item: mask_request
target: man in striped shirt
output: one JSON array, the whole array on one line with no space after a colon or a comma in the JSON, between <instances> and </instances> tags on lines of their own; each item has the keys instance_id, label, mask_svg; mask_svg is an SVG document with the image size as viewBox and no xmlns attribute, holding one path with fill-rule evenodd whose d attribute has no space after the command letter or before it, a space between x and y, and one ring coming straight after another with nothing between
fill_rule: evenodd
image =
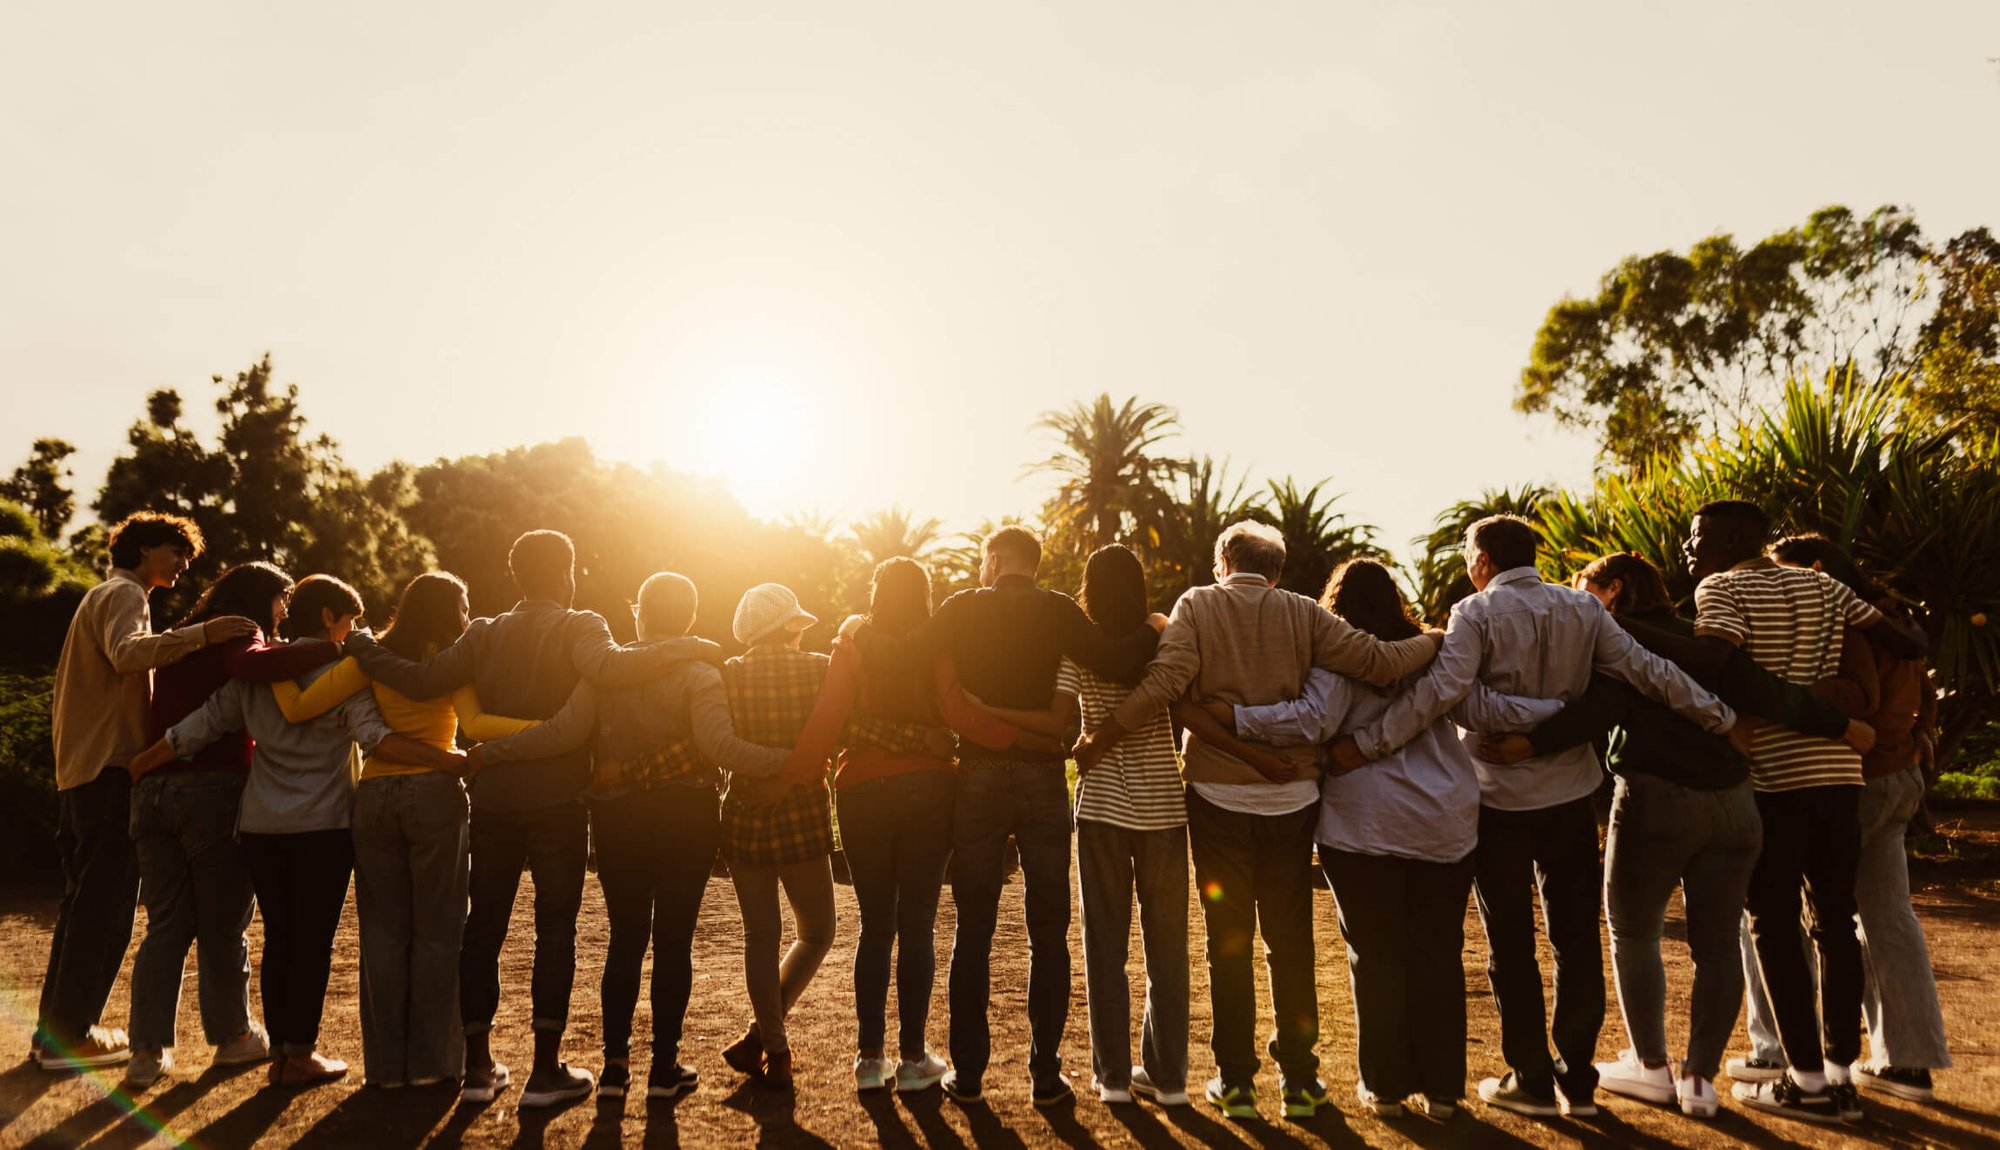
<instances>
[{"instance_id":1,"label":"man in striped shirt","mask_svg":"<svg viewBox=\"0 0 2000 1150\"><path fill-rule=\"evenodd\" d=\"M1754 1108L1825 1123L1861 1117L1849 1067L1860 1055L1860 1010L1864 973L1855 923L1855 882L1859 843L1858 805L1863 783L1860 755L1847 744L1772 725L1756 731L1751 745L1752 777L1765 837L1748 896L1752 935L1791 1070L1784 1079L1734 1084L1735 1098ZM1763 554L1770 521L1757 505L1741 501L1716 501L1698 509L1684 550L1697 586L1696 643L1711 662L1738 646L1766 669L1794 683L1809 684L1837 673L1848 628L1865 629L1886 648L1922 653L1924 638L1912 628L1892 622L1837 580L1814 569L1781 567ZM1801 888L1812 917L1820 964L1817 1000L1800 933Z\"/></svg>"}]
</instances>

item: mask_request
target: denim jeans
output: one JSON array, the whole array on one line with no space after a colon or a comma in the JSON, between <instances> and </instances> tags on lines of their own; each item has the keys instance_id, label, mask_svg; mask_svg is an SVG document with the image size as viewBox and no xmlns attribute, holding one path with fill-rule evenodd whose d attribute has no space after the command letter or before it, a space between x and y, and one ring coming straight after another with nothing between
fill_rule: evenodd
<instances>
[{"instance_id":1,"label":"denim jeans","mask_svg":"<svg viewBox=\"0 0 2000 1150\"><path fill-rule=\"evenodd\" d=\"M1858 808L1863 787L1848 785L1760 793L1755 797L1763 823L1764 841L1751 881L1748 906L1757 962L1771 1001L1786 1060L1800 1071L1817 1072L1829 1060L1844 1066L1859 1058L1864 971L1855 910L1855 879L1859 848ZM1803 894L1805 931L1817 953L1819 970L1815 979L1801 934Z\"/></svg>"},{"instance_id":2,"label":"denim jeans","mask_svg":"<svg viewBox=\"0 0 2000 1150\"><path fill-rule=\"evenodd\" d=\"M349 830L344 828L293 833L241 833L241 849L256 895L265 930L259 980L266 1025L275 1053L304 1055L316 1049L337 928L346 899L353 862L353 843Z\"/></svg>"},{"instance_id":3,"label":"denim jeans","mask_svg":"<svg viewBox=\"0 0 2000 1150\"><path fill-rule=\"evenodd\" d=\"M500 999L499 963L524 866L534 879L535 946L531 980L532 1022L534 1030L561 1033L566 1027L575 971L575 935L584 886L589 838L587 811L581 802L572 801L524 811L497 811L473 807L470 819L470 896L460 966L460 1015L467 1034L483 1033L491 1027Z\"/></svg>"},{"instance_id":4,"label":"denim jeans","mask_svg":"<svg viewBox=\"0 0 2000 1150\"><path fill-rule=\"evenodd\" d=\"M719 801L711 786L667 785L591 803L590 819L610 930L600 988L606 1058L629 1058L634 1017L649 940L653 953L650 993L653 1065L663 1066L676 1060L692 986L692 948L702 900L719 849Z\"/></svg>"},{"instance_id":5,"label":"denim jeans","mask_svg":"<svg viewBox=\"0 0 2000 1150\"><path fill-rule=\"evenodd\" d=\"M925 1051L925 1035L935 977L934 928L941 891L951 853L956 778L950 771L932 770L871 780L838 789L837 798L843 848L861 918L853 968L858 1050L884 1048L886 1007L893 959L899 1022L898 1052L907 1059L920 1059Z\"/></svg>"},{"instance_id":6,"label":"denim jeans","mask_svg":"<svg viewBox=\"0 0 2000 1150\"><path fill-rule=\"evenodd\" d=\"M57 1041L71 1041L97 1025L123 962L134 924L139 875L130 829L131 777L122 767L108 766L91 782L59 792L56 843L64 881L38 1008L38 1030Z\"/></svg>"},{"instance_id":7,"label":"denim jeans","mask_svg":"<svg viewBox=\"0 0 2000 1150\"><path fill-rule=\"evenodd\" d=\"M1587 797L1539 810L1511 811L1482 806L1475 860L1477 902L1489 941L1489 980L1501 1020L1503 1057L1522 1088L1539 1097L1552 1097L1556 1077L1549 1042L1567 1066L1562 1088L1571 1099L1589 1098L1598 1083L1593 1061L1606 1007L1599 923L1602 877L1592 799ZM1545 1013L1542 972L1536 956L1534 908L1538 892L1555 958L1553 1017Z\"/></svg>"},{"instance_id":8,"label":"denim jeans","mask_svg":"<svg viewBox=\"0 0 2000 1150\"><path fill-rule=\"evenodd\" d=\"M1910 1069L1943 1069L1951 1066L1932 964L1909 894L1905 828L1920 803L1925 789L1921 773L1914 768L1893 775L1868 778L1860 799L1858 818L1861 838L1855 890L1865 968L1863 1013L1867 1026L1872 1063ZM1756 965L1746 917L1742 934L1744 962L1751 986L1748 1023L1755 1057L1778 1063L1785 1060L1769 998ZM1818 966L1808 948L1807 959L1816 979Z\"/></svg>"},{"instance_id":9,"label":"denim jeans","mask_svg":"<svg viewBox=\"0 0 2000 1150\"><path fill-rule=\"evenodd\" d=\"M1228 1087L1250 1086L1258 1068L1255 1040L1257 1014L1252 956L1257 934L1262 934L1271 989L1275 1031L1267 1047L1286 1082L1309 1082L1317 1076L1318 1003L1315 976L1312 837L1320 810L1317 803L1284 815L1261 815L1232 811L1213 804L1191 787L1186 795L1192 860L1206 925L1212 1011L1211 1047L1222 1081Z\"/></svg>"},{"instance_id":10,"label":"denim jeans","mask_svg":"<svg viewBox=\"0 0 2000 1150\"><path fill-rule=\"evenodd\" d=\"M1067 783L1062 769L1045 761L1022 762L986 761L961 766L956 794L951 882L958 916L948 986L951 1059L963 1083L979 1084L990 1062L990 959L1004 877L1007 839L1015 839L1025 888L1024 907L1030 954L1027 1002L1031 1036L1028 1068L1035 1081L1049 1080L1061 1070L1060 1046L1068 1015L1071 975L1069 950L1071 825Z\"/></svg>"},{"instance_id":11,"label":"denim jeans","mask_svg":"<svg viewBox=\"0 0 2000 1150\"><path fill-rule=\"evenodd\" d=\"M1669 1057L1665 1013L1666 981L1660 945L1668 904L1676 886L1683 890L1687 939L1694 968L1685 1070L1709 1079L1716 1076L1741 1004L1743 979L1735 935L1763 835L1750 782L1724 790L1692 790L1647 774L1618 778L1608 840L1605 896L1618 1001L1632 1048L1641 1060L1664 1063Z\"/></svg>"},{"instance_id":12,"label":"denim jeans","mask_svg":"<svg viewBox=\"0 0 2000 1150\"><path fill-rule=\"evenodd\" d=\"M147 929L134 961L131 990L131 1041L135 1048L158 1050L173 1047L185 962L190 945L197 947L197 985L204 1038L215 1046L248 1032L250 959L245 934L252 915L254 891L234 833L246 777L230 771L199 771L148 776L132 792L130 830L139 863L140 897L147 910Z\"/></svg>"},{"instance_id":13,"label":"denim jeans","mask_svg":"<svg viewBox=\"0 0 2000 1150\"><path fill-rule=\"evenodd\" d=\"M1363 1087L1392 1103L1417 1093L1447 1101L1464 1097L1467 1037L1463 925L1474 869L1471 856L1449 863L1339 851L1322 844L1317 852L1338 904L1340 930L1346 942L1356 1016L1358 1074Z\"/></svg>"},{"instance_id":14,"label":"denim jeans","mask_svg":"<svg viewBox=\"0 0 2000 1150\"><path fill-rule=\"evenodd\" d=\"M1135 890L1139 902L1146 992L1141 1034L1141 1067L1162 1090L1182 1090L1187 1085L1189 1016L1188 832L1185 826L1151 830L1132 830L1097 821L1080 820L1076 830L1077 867L1093 1071L1099 1083L1127 1086L1132 1066L1130 1025L1129 940Z\"/></svg>"},{"instance_id":15,"label":"denim jeans","mask_svg":"<svg viewBox=\"0 0 2000 1150\"><path fill-rule=\"evenodd\" d=\"M458 1015L460 954L467 911L468 865L468 808L464 786L457 777L439 771L365 779L357 789L351 829L355 852L356 905L359 922L361 1025L367 1081L381 1083L461 1076L465 1044Z\"/></svg>"}]
</instances>

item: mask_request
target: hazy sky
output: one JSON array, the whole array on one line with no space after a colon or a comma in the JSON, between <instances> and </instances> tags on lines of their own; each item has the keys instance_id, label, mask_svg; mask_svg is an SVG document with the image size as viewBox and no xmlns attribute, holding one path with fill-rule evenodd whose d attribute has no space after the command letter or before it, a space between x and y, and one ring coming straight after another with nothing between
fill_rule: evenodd
<instances>
[{"instance_id":1,"label":"hazy sky","mask_svg":"<svg viewBox=\"0 0 2000 1150\"><path fill-rule=\"evenodd\" d=\"M1256 476L1323 477L1398 550L1440 508L1490 485L1588 480L1591 445L1508 406L1535 329L1548 307L1630 253L1683 246L1718 228L1757 238L1828 204L1909 204L1933 236L2000 218L2000 4L1594 4L1074 3L1041 6L847 2L838 4L7 4L0 20L0 378L6 398L0 457L10 469L39 434L76 441L79 484L93 490L150 388L175 386L205 414L211 373L234 373L269 348L282 380L301 383L307 415L363 469L581 433L608 455L721 473L760 515L811 507L845 518L897 501L958 527L1037 505L1045 489L1019 472L1048 449L1027 430L1038 412L1107 390L1177 406L1183 451L1227 456Z\"/></svg>"}]
</instances>

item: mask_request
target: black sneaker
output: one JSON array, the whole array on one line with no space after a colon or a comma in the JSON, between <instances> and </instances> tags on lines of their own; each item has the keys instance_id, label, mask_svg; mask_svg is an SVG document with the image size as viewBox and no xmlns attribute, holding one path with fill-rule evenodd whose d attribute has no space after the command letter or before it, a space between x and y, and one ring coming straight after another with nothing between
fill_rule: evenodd
<instances>
[{"instance_id":1,"label":"black sneaker","mask_svg":"<svg viewBox=\"0 0 2000 1150\"><path fill-rule=\"evenodd\" d=\"M656 1061L650 1069L647 1096L651 1099L673 1099L693 1092L697 1087L698 1073L694 1068L676 1063L663 1063Z\"/></svg>"},{"instance_id":2,"label":"black sneaker","mask_svg":"<svg viewBox=\"0 0 2000 1150\"><path fill-rule=\"evenodd\" d=\"M974 1105L983 1103L982 1084L978 1081L965 1078L954 1068L946 1072L940 1080L940 1088L945 1095L961 1105Z\"/></svg>"},{"instance_id":3,"label":"black sneaker","mask_svg":"<svg viewBox=\"0 0 2000 1150\"><path fill-rule=\"evenodd\" d=\"M1827 1124L1839 1122L1840 1118L1833 1091L1829 1088L1811 1092L1804 1091L1788 1077L1764 1082L1735 1082L1732 1087L1733 1098L1749 1108L1812 1122Z\"/></svg>"},{"instance_id":4,"label":"black sneaker","mask_svg":"<svg viewBox=\"0 0 2000 1150\"><path fill-rule=\"evenodd\" d=\"M1829 1085L1829 1091L1833 1096L1836 1112L1843 1123L1853 1124L1862 1121L1864 1117L1857 1088L1852 1082Z\"/></svg>"},{"instance_id":5,"label":"black sneaker","mask_svg":"<svg viewBox=\"0 0 2000 1150\"><path fill-rule=\"evenodd\" d=\"M621 1098L626 1095L631 1079L631 1074L628 1061L607 1061L597 1080L597 1093L599 1097L614 1098Z\"/></svg>"},{"instance_id":6,"label":"black sneaker","mask_svg":"<svg viewBox=\"0 0 2000 1150\"><path fill-rule=\"evenodd\" d=\"M1934 1100L1934 1091L1930 1069L1908 1069L1886 1066L1857 1065L1854 1069L1855 1083L1862 1088L1881 1092L1911 1101L1926 1102Z\"/></svg>"},{"instance_id":7,"label":"black sneaker","mask_svg":"<svg viewBox=\"0 0 2000 1150\"><path fill-rule=\"evenodd\" d=\"M1057 1105L1074 1097L1074 1091L1071 1081L1059 1072L1048 1078L1036 1080L1032 1087L1031 1100L1035 1106L1044 1108Z\"/></svg>"}]
</instances>

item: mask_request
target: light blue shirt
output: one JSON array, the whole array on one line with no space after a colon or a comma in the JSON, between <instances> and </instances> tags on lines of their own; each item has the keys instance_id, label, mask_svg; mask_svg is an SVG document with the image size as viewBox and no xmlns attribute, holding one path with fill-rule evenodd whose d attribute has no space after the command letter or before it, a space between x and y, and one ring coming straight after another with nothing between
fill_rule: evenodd
<instances>
[{"instance_id":1,"label":"light blue shirt","mask_svg":"<svg viewBox=\"0 0 2000 1150\"><path fill-rule=\"evenodd\" d=\"M1476 847L1481 788L1472 759L1449 721L1441 717L1392 754L1345 774L1322 777L1316 841L1338 851L1444 863L1460 861ZM1323 743L1378 719L1415 677L1387 691L1315 668L1300 699L1263 706L1234 708L1239 737L1281 746ZM1450 717L1480 734L1527 731L1561 710L1560 700L1507 697L1476 683Z\"/></svg>"},{"instance_id":2,"label":"light blue shirt","mask_svg":"<svg viewBox=\"0 0 2000 1150\"><path fill-rule=\"evenodd\" d=\"M247 731L255 742L249 779L242 794L238 831L273 834L349 828L353 795L362 753L368 753L393 732L381 714L371 690L358 691L329 712L297 725L286 720L269 685L233 679L208 699L204 705L165 733L177 756L184 758L230 731ZM303 685L331 668L329 664L300 679Z\"/></svg>"},{"instance_id":3,"label":"light blue shirt","mask_svg":"<svg viewBox=\"0 0 2000 1150\"><path fill-rule=\"evenodd\" d=\"M1519 567L1497 574L1484 589L1453 607L1442 648L1427 672L1391 702L1382 715L1354 732L1361 752L1371 759L1382 757L1413 740L1469 695L1479 682L1516 698L1573 700L1582 695L1594 670L1618 679L1712 733L1727 733L1735 723L1734 711L1671 664L1638 646L1592 594L1543 582L1533 567ZM1586 744L1505 767L1474 760L1484 805L1504 810L1538 810L1585 797L1598 789L1604 774L1593 747Z\"/></svg>"}]
</instances>

